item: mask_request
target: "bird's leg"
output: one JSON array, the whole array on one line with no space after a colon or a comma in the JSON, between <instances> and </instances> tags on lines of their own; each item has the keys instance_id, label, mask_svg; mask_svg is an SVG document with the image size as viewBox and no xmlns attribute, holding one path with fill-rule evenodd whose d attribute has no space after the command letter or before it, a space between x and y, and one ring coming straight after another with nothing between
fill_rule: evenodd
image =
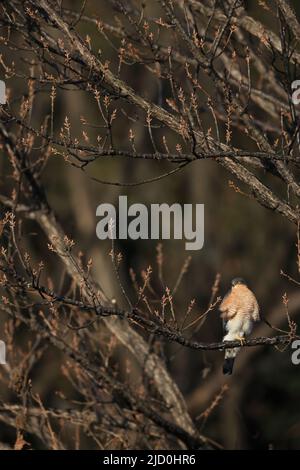
<instances>
[{"instance_id":1,"label":"bird's leg","mask_svg":"<svg viewBox=\"0 0 300 470\"><path fill-rule=\"evenodd\" d=\"M234 338L238 341L240 341L241 346L244 346L246 341L245 337L242 335L238 335Z\"/></svg>"}]
</instances>

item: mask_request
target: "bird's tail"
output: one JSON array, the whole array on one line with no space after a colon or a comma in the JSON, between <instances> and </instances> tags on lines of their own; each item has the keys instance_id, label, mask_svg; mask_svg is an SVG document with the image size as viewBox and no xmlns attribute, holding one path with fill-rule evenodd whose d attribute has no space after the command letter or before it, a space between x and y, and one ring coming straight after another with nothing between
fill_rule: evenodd
<instances>
[{"instance_id":1,"label":"bird's tail","mask_svg":"<svg viewBox=\"0 0 300 470\"><path fill-rule=\"evenodd\" d=\"M234 362L237 355L240 349L239 347L235 348L229 348L225 350L225 356L223 366L223 374L226 375L231 375L233 371ZM225 339L229 340L228 335L223 339L227 338ZM231 337L230 340L232 339Z\"/></svg>"},{"instance_id":2,"label":"bird's tail","mask_svg":"<svg viewBox=\"0 0 300 470\"><path fill-rule=\"evenodd\" d=\"M233 371L233 367L235 359L235 357L230 357L226 358L226 356L223 365L223 374L226 375L231 375Z\"/></svg>"}]
</instances>

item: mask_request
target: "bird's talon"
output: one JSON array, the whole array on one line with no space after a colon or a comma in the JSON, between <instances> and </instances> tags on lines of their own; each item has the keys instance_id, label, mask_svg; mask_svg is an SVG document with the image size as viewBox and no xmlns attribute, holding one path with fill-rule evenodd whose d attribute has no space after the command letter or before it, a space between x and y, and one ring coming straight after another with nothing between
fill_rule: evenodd
<instances>
[{"instance_id":1,"label":"bird's talon","mask_svg":"<svg viewBox=\"0 0 300 470\"><path fill-rule=\"evenodd\" d=\"M244 346L246 342L246 339L242 336L237 336L236 339L238 341L240 341L241 346Z\"/></svg>"}]
</instances>

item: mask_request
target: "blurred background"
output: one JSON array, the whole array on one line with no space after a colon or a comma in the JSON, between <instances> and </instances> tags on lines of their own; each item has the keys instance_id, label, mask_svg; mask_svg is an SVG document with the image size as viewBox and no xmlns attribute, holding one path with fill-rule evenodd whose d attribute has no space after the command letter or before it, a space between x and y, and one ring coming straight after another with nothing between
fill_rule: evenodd
<instances>
[{"instance_id":1,"label":"blurred background","mask_svg":"<svg viewBox=\"0 0 300 470\"><path fill-rule=\"evenodd\" d=\"M186 258L191 256L189 268L185 274L174 299L175 309L178 321L182 321L190 301L196 299L192 319L205 312L209 305L214 283L218 279L218 295L223 296L229 288L231 279L238 276L243 277L256 295L263 315L269 322L284 330L288 329L282 297L286 292L288 296L290 315L296 322L300 321L300 291L280 274L281 270L298 280L296 228L279 215L263 208L250 195L238 193L232 185L233 177L214 161L194 162L176 174L152 183L128 188L100 184L90 179L88 175L108 181L135 182L161 174L172 169L172 164L119 158L102 158L97 160L83 172L69 165L59 156L51 155L41 176L48 199L65 231L76 243L75 249L82 252L85 259L93 258L93 274L109 297L114 297L121 306L125 305L109 256L111 241L99 241L96 236L96 207L102 203L118 204L119 195L127 195L129 205L138 202L149 206L153 203L205 204L205 240L203 250L192 252L185 251L185 241L162 240L164 286L174 287ZM223 378L221 370L223 352L200 352L161 341L167 366L186 399L189 410L203 432L227 448L246 449L296 449L300 447L300 366L291 365L291 348L281 350L271 347L245 348L240 352L233 377ZM100 115L95 102L86 90L57 90L54 118L54 131L58 136L67 115L70 121L72 136L82 138L82 130L86 131L93 142L98 131L83 123L82 117L88 123L97 123ZM132 268L138 275L151 264L156 290L163 292L158 278L157 241L116 240L116 250L122 253L121 273L122 281L128 295L133 299L135 295L129 273ZM33 374L35 386L44 397L48 406L55 406L58 400L56 390L69 387L62 377L58 366L60 359L50 347ZM149 99L165 101L170 92L167 80L163 87L144 66L124 64L122 68L122 79L128 81L132 87ZM32 221L24 225L23 247L29 251L34 261L46 260L45 279L49 274L59 286L60 262L46 250L47 240ZM8 50L2 44L1 51L4 63L13 62L19 77L6 78L4 68L0 68L0 78L5 80L13 109L29 90L21 75L29 67L20 52ZM129 129L134 131L136 147L146 154L153 151L147 127L140 125L140 117L134 115L134 120L125 126L120 116L112 126L116 148L127 148ZM217 307L208 313L200 327L188 330L187 335L198 341L213 342L222 340L222 326ZM106 38L97 32L97 26L81 20L76 27L83 37L89 36L94 50L99 49L114 69L118 64L118 55ZM44 88L37 96L31 114L31 127L39 128L46 114L50 113L49 89ZM85 14L115 24L116 20L107 2L86 1ZM246 10L272 30L276 27L276 18L268 11L257 7L258 1L247 1ZM0 186L2 194L10 195L13 185L10 175L11 171L8 159L1 152L0 161ZM159 143L164 134L173 152L180 139L167 130L155 129L153 134ZM229 390L224 389L219 403L206 421L201 414L213 401L226 384ZM253 336L268 336L275 333L262 321L255 329ZM146 1L146 13L153 17L161 16L156 2ZM235 135L236 144L242 148L252 146L244 135ZM63 1L64 7L80 12L81 1ZM0 424L0 440L5 441L11 432L8 426ZM138 111L124 105L124 111L132 116ZM203 110L201 117L208 127L210 118ZM11 392L2 390L1 399L8 398ZM300 14L300 5L294 0L293 6ZM119 362L126 361L126 355L120 353Z\"/></svg>"}]
</instances>

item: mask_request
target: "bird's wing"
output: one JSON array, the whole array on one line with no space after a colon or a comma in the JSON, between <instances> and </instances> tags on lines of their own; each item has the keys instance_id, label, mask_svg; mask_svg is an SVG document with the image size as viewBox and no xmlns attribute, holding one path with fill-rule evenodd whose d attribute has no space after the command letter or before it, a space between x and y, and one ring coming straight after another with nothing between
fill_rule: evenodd
<instances>
[{"instance_id":1,"label":"bird's wing","mask_svg":"<svg viewBox=\"0 0 300 470\"><path fill-rule=\"evenodd\" d=\"M228 331L227 330L227 322L223 317L222 320L222 326L224 337L225 335Z\"/></svg>"},{"instance_id":2,"label":"bird's wing","mask_svg":"<svg viewBox=\"0 0 300 470\"><path fill-rule=\"evenodd\" d=\"M226 295L222 301L219 308L221 312L221 316L224 321L226 322L234 317L237 313L237 307L234 294L230 291L230 292L226 294Z\"/></svg>"},{"instance_id":3,"label":"bird's wing","mask_svg":"<svg viewBox=\"0 0 300 470\"><path fill-rule=\"evenodd\" d=\"M260 320L259 308L259 305L253 293L253 304L252 319L255 323L256 322Z\"/></svg>"}]
</instances>

